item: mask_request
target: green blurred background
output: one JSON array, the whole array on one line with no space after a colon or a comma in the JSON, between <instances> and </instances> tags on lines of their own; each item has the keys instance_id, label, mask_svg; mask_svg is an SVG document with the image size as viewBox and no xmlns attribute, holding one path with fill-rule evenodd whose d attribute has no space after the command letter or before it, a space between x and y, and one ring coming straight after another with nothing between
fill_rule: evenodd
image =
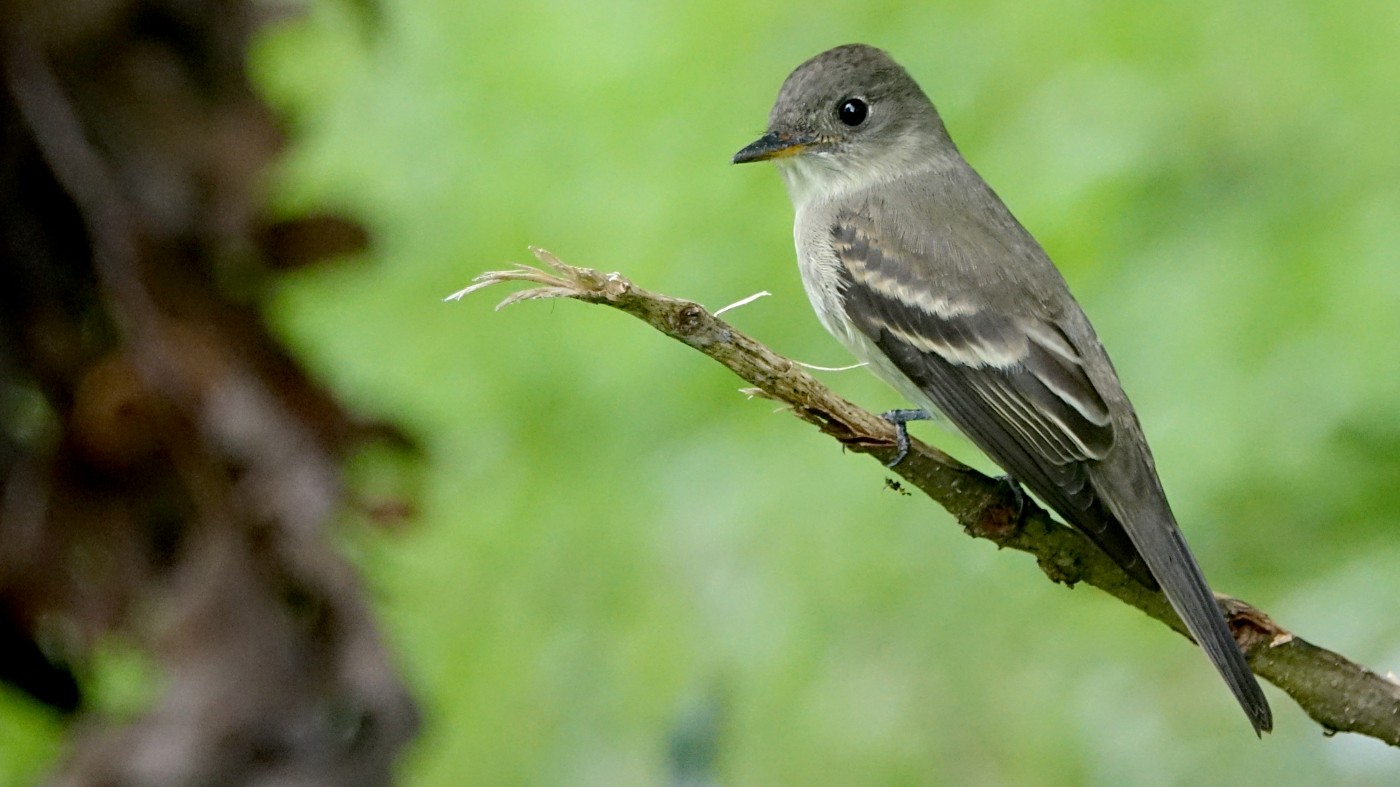
<instances>
[{"instance_id":1,"label":"green blurred background","mask_svg":"<svg viewBox=\"0 0 1400 787\"><path fill-rule=\"evenodd\" d=\"M1400 172L1400 4L1373 3L916 3L387 2L370 24L355 5L328 3L265 33L253 57L267 99L289 118L295 142L269 184L272 203L288 214L325 206L355 214L377 233L373 255L284 279L271 303L279 323L304 360L359 409L403 422L426 446L422 517L401 534L350 531L345 547L364 572L398 658L426 711L427 726L401 767L403 784L656 784L688 776L729 784L1396 784L1398 752L1354 736L1327 737L1272 686L1278 732L1258 742L1207 662L1178 635L1092 590L1051 586L1028 558L967 539L934 504L884 489L882 471L762 401L746 401L728 371L617 312L570 302L530 303L493 313L503 289L444 305L441 297L541 244L571 263L623 272L643 286L719 307L763 289L774 294L726 317L782 353L823 366L850 362L814 319L795 273L789 201L771 167L730 167L729 156L760 133L782 78L809 55L856 40L887 48L926 87L967 156L1056 259L1108 346L1145 425L1178 516L1216 588L1259 604L1287 628L1383 672L1400 668ZM8 782L27 783L58 751L57 727L9 693L0 700ZM864 370L821 375L835 388L874 410L902 403ZM973 450L934 429L918 434L985 468ZM118 653L107 671L118 688L141 671Z\"/></svg>"}]
</instances>

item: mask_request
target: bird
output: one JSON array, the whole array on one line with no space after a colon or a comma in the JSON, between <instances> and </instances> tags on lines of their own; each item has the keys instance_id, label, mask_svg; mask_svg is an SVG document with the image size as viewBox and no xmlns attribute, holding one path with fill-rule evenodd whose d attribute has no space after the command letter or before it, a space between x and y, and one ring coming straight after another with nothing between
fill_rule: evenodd
<instances>
[{"instance_id":1,"label":"bird","mask_svg":"<svg viewBox=\"0 0 1400 787\"><path fill-rule=\"evenodd\" d=\"M1150 591L1161 591L1230 689L1258 735L1273 729L1271 709L1170 509L1140 422L1093 327L1046 252L961 154L930 99L905 69L878 47L854 43L825 51L802 63L785 79L769 115L766 133L734 155L733 163L775 161L795 209L794 238L803 286L823 327L917 408L887 413L900 435L896 464L907 448L904 422L929 417L945 419L1006 472L1010 480L1032 492Z\"/></svg>"}]
</instances>

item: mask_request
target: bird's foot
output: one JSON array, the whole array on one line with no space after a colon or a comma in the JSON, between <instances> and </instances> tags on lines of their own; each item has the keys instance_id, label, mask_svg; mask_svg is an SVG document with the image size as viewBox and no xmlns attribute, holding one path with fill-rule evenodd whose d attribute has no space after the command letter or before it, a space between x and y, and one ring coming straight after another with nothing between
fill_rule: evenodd
<instances>
[{"instance_id":1,"label":"bird's foot","mask_svg":"<svg viewBox=\"0 0 1400 787\"><path fill-rule=\"evenodd\" d=\"M1008 488L1015 503L1015 520L1019 522L1021 519L1025 509L1025 493L1019 482L1009 474L998 477L998 483Z\"/></svg>"},{"instance_id":2,"label":"bird's foot","mask_svg":"<svg viewBox=\"0 0 1400 787\"><path fill-rule=\"evenodd\" d=\"M882 418L895 426L896 432L896 455L890 462L886 463L886 467L892 468L898 465L907 455L909 448L909 439L906 424L911 421L928 420L932 417L928 411L921 409L894 409L881 414Z\"/></svg>"}]
</instances>

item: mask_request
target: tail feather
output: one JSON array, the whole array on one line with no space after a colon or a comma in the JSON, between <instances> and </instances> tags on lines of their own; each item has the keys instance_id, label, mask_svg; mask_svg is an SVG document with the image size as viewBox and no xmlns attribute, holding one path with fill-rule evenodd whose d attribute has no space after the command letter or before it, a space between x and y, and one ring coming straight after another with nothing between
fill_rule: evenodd
<instances>
[{"instance_id":1,"label":"tail feather","mask_svg":"<svg viewBox=\"0 0 1400 787\"><path fill-rule=\"evenodd\" d=\"M1272 730L1272 713L1263 691L1248 665L1229 628L1225 618L1196 561L1163 501L1164 516L1127 519L1124 523L1126 530L1174 609L1228 686L1247 715L1257 735Z\"/></svg>"}]
</instances>

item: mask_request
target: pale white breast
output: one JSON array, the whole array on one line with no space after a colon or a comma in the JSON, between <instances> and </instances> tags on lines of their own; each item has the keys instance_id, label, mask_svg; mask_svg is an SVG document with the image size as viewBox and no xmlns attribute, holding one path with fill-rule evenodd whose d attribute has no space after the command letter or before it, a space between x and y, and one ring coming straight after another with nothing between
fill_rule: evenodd
<instances>
[{"instance_id":1,"label":"pale white breast","mask_svg":"<svg viewBox=\"0 0 1400 787\"><path fill-rule=\"evenodd\" d=\"M919 387L894 365L876 345L856 328L846 316L841 284L843 277L840 261L833 248L831 234L824 225L829 221L831 213L825 203L808 201L797 206L794 227L794 236L800 274L805 290L822 325L859 360L866 363L869 369L917 407L922 408L951 428L933 402Z\"/></svg>"},{"instance_id":2,"label":"pale white breast","mask_svg":"<svg viewBox=\"0 0 1400 787\"><path fill-rule=\"evenodd\" d=\"M821 152L780 159L776 162L795 208L794 237L801 277L805 289L822 325L858 359L915 406L927 411L948 428L952 428L932 400L847 319L841 285L844 278L840 261L835 252L829 225L838 206L854 193L925 171L950 166L951 158L936 150L926 149L915 136L885 148L882 155L864 155L857 160L840 160Z\"/></svg>"}]
</instances>

